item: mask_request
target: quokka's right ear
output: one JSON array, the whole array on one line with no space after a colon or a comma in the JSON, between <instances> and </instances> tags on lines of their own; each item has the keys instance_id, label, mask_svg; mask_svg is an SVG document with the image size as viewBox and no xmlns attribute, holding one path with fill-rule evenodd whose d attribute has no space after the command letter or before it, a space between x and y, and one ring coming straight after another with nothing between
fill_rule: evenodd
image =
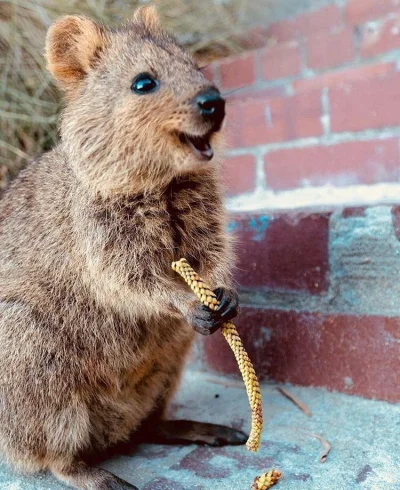
<instances>
[{"instance_id":1,"label":"quokka's right ear","mask_svg":"<svg viewBox=\"0 0 400 490\"><path fill-rule=\"evenodd\" d=\"M138 8L135 12L132 21L142 23L147 29L153 31L161 29L161 23L156 7L153 5L146 5Z\"/></svg>"},{"instance_id":2,"label":"quokka's right ear","mask_svg":"<svg viewBox=\"0 0 400 490\"><path fill-rule=\"evenodd\" d=\"M94 67L101 51L106 47L108 39L108 33L106 29L88 17L75 15L69 15L61 18L54 23L50 28L47 34L46 43L46 56L48 69L64 90L66 90L67 96L71 96L90 70Z\"/></svg>"}]
</instances>

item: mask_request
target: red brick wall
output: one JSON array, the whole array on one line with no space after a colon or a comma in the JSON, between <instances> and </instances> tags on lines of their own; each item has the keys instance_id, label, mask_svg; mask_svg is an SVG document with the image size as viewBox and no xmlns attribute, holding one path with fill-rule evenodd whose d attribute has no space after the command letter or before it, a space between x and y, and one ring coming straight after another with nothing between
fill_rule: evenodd
<instances>
[{"instance_id":1,"label":"red brick wall","mask_svg":"<svg viewBox=\"0 0 400 490\"><path fill-rule=\"evenodd\" d=\"M400 174L399 138L400 134L400 4L397 0L347 0L321 8L258 30L269 37L267 45L241 55L217 62L206 68L207 75L216 81L228 98L228 155L224 169L230 197L255 191L279 191L328 185L343 187L351 185L399 182Z\"/></svg>"},{"instance_id":2,"label":"red brick wall","mask_svg":"<svg viewBox=\"0 0 400 490\"><path fill-rule=\"evenodd\" d=\"M400 0L349 0L334 2L328 6L258 30L268 34L268 45L213 64L206 69L207 74L220 86L228 101L228 151L223 174L227 184L228 208L232 211L230 228L237 238L238 261L235 279L241 294L242 312L237 324L261 378L323 387L369 397L400 401L398 375L400 368L400 207L391 205L400 201ZM198 344L197 361L202 368L230 374L238 372L234 359L220 333ZM361 207L359 202L375 202L386 205ZM377 188L388 198L380 201L376 196Z\"/></svg>"}]
</instances>

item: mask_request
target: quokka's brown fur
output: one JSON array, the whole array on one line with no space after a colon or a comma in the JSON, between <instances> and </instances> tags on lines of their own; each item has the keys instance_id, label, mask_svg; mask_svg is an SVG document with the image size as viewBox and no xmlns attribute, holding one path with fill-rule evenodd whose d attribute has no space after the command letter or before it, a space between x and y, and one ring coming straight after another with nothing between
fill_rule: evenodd
<instances>
[{"instance_id":1,"label":"quokka's brown fur","mask_svg":"<svg viewBox=\"0 0 400 490\"><path fill-rule=\"evenodd\" d=\"M67 102L61 124L61 142L54 150L36 159L21 173L0 202L0 452L14 466L25 471L49 469L69 485L84 490L135 488L103 470L85 466L85 454L128 439L150 417L161 416L178 382L194 333L191 322L199 308L197 300L170 268L171 262L184 256L213 286L229 289L232 258L230 244L225 233L225 220L218 173L220 135L214 132L210 137L217 154L211 162L203 162L176 136L180 133L201 134L207 129L193 108L193 97L210 86L193 61L160 26L154 9L144 7L126 24L112 31L82 16L64 16L49 29L46 48L49 69L65 91ZM135 73L154 72L162 83L155 94L139 96L129 90ZM199 426L205 441L212 442L213 428ZM225 433L225 442L233 442L237 434Z\"/></svg>"}]
</instances>

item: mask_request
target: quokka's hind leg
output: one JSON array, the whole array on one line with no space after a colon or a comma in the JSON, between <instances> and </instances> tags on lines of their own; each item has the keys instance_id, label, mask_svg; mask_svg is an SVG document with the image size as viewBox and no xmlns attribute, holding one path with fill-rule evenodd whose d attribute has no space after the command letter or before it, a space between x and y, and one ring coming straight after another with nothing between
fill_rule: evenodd
<instances>
[{"instance_id":1,"label":"quokka's hind leg","mask_svg":"<svg viewBox=\"0 0 400 490\"><path fill-rule=\"evenodd\" d=\"M146 423L140 431L139 438L141 442L164 444L187 444L191 443L200 444L206 444L212 446L241 445L246 443L248 437L244 432L228 427L209 423L205 423L186 420L160 420L154 421L150 424Z\"/></svg>"},{"instance_id":2,"label":"quokka's hind leg","mask_svg":"<svg viewBox=\"0 0 400 490\"><path fill-rule=\"evenodd\" d=\"M6 459L18 469L29 470L50 469L56 477L76 490L137 490L136 487L103 470L80 463L73 464L76 454L80 454L90 445L91 427L86 403L76 394L84 389L85 384L79 385L82 374L82 370L78 361L73 356L61 355L65 347L62 336L45 335L51 330L57 328L37 313L33 314L28 306L0 302L0 448Z\"/></svg>"},{"instance_id":3,"label":"quokka's hind leg","mask_svg":"<svg viewBox=\"0 0 400 490\"><path fill-rule=\"evenodd\" d=\"M52 473L61 481L71 487L77 490L138 490L137 487L119 478L106 470L90 466L82 462L78 462L69 466L59 465L53 465L51 468Z\"/></svg>"},{"instance_id":4,"label":"quokka's hind leg","mask_svg":"<svg viewBox=\"0 0 400 490\"><path fill-rule=\"evenodd\" d=\"M159 401L157 409L145 420L137 433L133 435L132 441L134 444L140 442L160 444L206 444L212 446L241 445L247 443L248 435L241 431L228 427L216 424L199 422L187 420L166 420L167 408L170 396L175 391L172 389L165 398ZM175 379L179 379L178 373ZM175 389L176 382L173 386Z\"/></svg>"}]
</instances>

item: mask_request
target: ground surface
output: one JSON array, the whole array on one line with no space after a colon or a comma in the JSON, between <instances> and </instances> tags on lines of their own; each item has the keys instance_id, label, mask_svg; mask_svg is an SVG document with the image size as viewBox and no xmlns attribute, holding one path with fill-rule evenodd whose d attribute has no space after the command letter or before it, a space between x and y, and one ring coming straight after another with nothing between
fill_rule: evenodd
<instances>
[{"instance_id":1,"label":"ground surface","mask_svg":"<svg viewBox=\"0 0 400 490\"><path fill-rule=\"evenodd\" d=\"M291 387L285 386L289 391L307 404L313 413L313 417L309 418L275 389L275 385L265 384L263 388L265 425L262 447L257 455L248 452L244 447L216 448L191 446L182 447L142 445L130 456L125 456L106 462L103 466L123 478L137 485L140 490L248 490L255 476L271 468L278 468L284 473L283 480L274 488L284 490L400 490L400 406L338 394L333 394L321 389ZM178 417L229 424L237 428L248 429L249 411L245 392L240 382L216 376L188 372L175 402ZM48 475L25 477L11 474L4 465L0 465L0 490L61 490L65 488ZM318 434L331 442L332 449L325 464L318 462L321 451L320 441L311 435Z\"/></svg>"}]
</instances>

